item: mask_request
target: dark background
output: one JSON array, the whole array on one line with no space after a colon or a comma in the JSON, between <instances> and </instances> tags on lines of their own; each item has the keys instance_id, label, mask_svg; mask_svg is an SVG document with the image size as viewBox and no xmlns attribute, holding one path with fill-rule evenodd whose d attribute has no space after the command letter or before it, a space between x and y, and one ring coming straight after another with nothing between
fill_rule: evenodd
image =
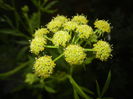
<instances>
[{"instance_id":1,"label":"dark background","mask_svg":"<svg viewBox=\"0 0 133 99\"><path fill-rule=\"evenodd\" d=\"M109 21L113 27L111 34L111 40L109 41L113 46L113 55L112 59L104 63L97 61L99 62L94 61L92 65L96 65L100 68L97 69L98 72L108 70L108 68L111 68L112 72L112 78L110 90L108 91L107 96L111 96L115 98L116 99L132 99L132 86L133 82L132 77L133 77L132 73L133 57L133 15L132 8L133 4L131 1L133 0L80 0L59 0L59 1L54 7L54 8L59 10L57 12L53 14L49 14L45 15L45 20L44 18L45 23L49 21L50 21L51 18L57 14L62 14L67 16L71 16L77 14L82 14L87 15L87 16L91 23L95 21L95 19L102 19L109 20ZM20 46L13 43L14 39L17 39L14 37L1 34L0 35L0 72L3 72L12 69L12 65L16 64L16 60L15 58L19 50ZM14 93L10 93L11 89L19 83L14 82L16 78L19 78L19 75L15 75L15 79L14 77L12 77L7 80L1 80L0 83L0 99L18 99L19 96L19 99L26 99L30 98L34 99L34 96L29 92L32 90L27 90L25 89L21 91ZM107 72L103 73L99 73L99 81L101 81L106 80L105 79ZM18 4L22 2L23 3L19 5L27 4L31 6L29 1L18 0ZM0 10L2 15L7 14ZM0 23L0 27L3 27L2 23L1 25ZM47 97L47 92L46 95L43 95ZM86 75L88 74L83 74Z\"/></svg>"}]
</instances>

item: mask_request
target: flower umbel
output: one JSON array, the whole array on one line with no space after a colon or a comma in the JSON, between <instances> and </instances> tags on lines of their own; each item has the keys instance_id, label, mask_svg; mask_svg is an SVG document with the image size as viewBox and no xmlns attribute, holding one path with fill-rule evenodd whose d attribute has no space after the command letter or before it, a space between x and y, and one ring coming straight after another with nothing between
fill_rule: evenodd
<instances>
[{"instance_id":1,"label":"flower umbel","mask_svg":"<svg viewBox=\"0 0 133 99\"><path fill-rule=\"evenodd\" d=\"M44 50L45 43L46 44L47 43L45 38L41 37L37 37L35 38L31 41L30 48L31 52L37 55L40 54L38 53Z\"/></svg>"},{"instance_id":2,"label":"flower umbel","mask_svg":"<svg viewBox=\"0 0 133 99\"><path fill-rule=\"evenodd\" d=\"M59 31L55 33L52 39L53 44L57 46L61 45L61 46L65 47L67 42L69 41L71 37L70 36L68 32L64 31Z\"/></svg>"},{"instance_id":3,"label":"flower umbel","mask_svg":"<svg viewBox=\"0 0 133 99\"><path fill-rule=\"evenodd\" d=\"M58 15L52 20L57 20L63 22L67 22L68 21L67 17L66 17L62 15Z\"/></svg>"},{"instance_id":4,"label":"flower umbel","mask_svg":"<svg viewBox=\"0 0 133 99\"><path fill-rule=\"evenodd\" d=\"M41 57L37 59L36 60L35 65L34 63L34 68L35 74L39 76L44 78L48 78L53 72L54 66L55 68L55 63L54 62L51 58L51 56L45 56Z\"/></svg>"},{"instance_id":5,"label":"flower umbel","mask_svg":"<svg viewBox=\"0 0 133 99\"><path fill-rule=\"evenodd\" d=\"M69 21L65 23L64 24L63 26L64 30L70 31L74 31L77 27L79 25L75 22Z\"/></svg>"},{"instance_id":6,"label":"flower umbel","mask_svg":"<svg viewBox=\"0 0 133 99\"><path fill-rule=\"evenodd\" d=\"M95 27L99 29L103 32L108 32L108 34L111 30L110 24L106 21L104 20L96 20L94 23Z\"/></svg>"},{"instance_id":7,"label":"flower umbel","mask_svg":"<svg viewBox=\"0 0 133 99\"><path fill-rule=\"evenodd\" d=\"M94 49L95 52L96 50L96 58L100 59L102 61L106 61L109 57L110 55L111 57L111 52L112 50L110 45L108 45L110 44L105 41L100 40L100 41L97 42L97 43L92 46L94 46L93 50Z\"/></svg>"},{"instance_id":8,"label":"flower umbel","mask_svg":"<svg viewBox=\"0 0 133 99\"><path fill-rule=\"evenodd\" d=\"M93 30L90 26L86 25L79 25L76 30L77 33L78 31L79 37L80 38L86 38L86 39L90 37L90 36L93 32Z\"/></svg>"},{"instance_id":9,"label":"flower umbel","mask_svg":"<svg viewBox=\"0 0 133 99\"><path fill-rule=\"evenodd\" d=\"M88 22L87 18L83 15L76 15L78 16L74 16L71 21L76 22L80 24L87 24Z\"/></svg>"},{"instance_id":10,"label":"flower umbel","mask_svg":"<svg viewBox=\"0 0 133 99\"><path fill-rule=\"evenodd\" d=\"M45 28L41 28L37 30L36 29L34 36L37 37L42 37L50 32Z\"/></svg>"},{"instance_id":11,"label":"flower umbel","mask_svg":"<svg viewBox=\"0 0 133 99\"><path fill-rule=\"evenodd\" d=\"M64 53L65 59L69 64L76 64L74 65L78 64L82 64L84 60L86 57L86 55L83 48L81 46L77 45L70 45L65 49Z\"/></svg>"},{"instance_id":12,"label":"flower umbel","mask_svg":"<svg viewBox=\"0 0 133 99\"><path fill-rule=\"evenodd\" d=\"M63 23L59 20L53 20L47 24L47 28L54 33L58 31L61 27Z\"/></svg>"}]
</instances>

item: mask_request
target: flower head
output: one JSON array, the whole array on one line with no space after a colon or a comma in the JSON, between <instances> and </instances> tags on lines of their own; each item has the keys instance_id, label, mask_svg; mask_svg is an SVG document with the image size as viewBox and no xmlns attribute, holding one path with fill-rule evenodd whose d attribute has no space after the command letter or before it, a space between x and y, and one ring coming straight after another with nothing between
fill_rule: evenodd
<instances>
[{"instance_id":1,"label":"flower head","mask_svg":"<svg viewBox=\"0 0 133 99\"><path fill-rule=\"evenodd\" d=\"M53 20L47 24L47 28L54 33L58 31L61 27L63 23L59 20Z\"/></svg>"},{"instance_id":2,"label":"flower head","mask_svg":"<svg viewBox=\"0 0 133 99\"><path fill-rule=\"evenodd\" d=\"M65 47L66 45L66 41L67 43L70 39L71 38L68 32L64 31L59 31L55 33L52 39L53 44L57 46L61 45L61 46Z\"/></svg>"},{"instance_id":3,"label":"flower head","mask_svg":"<svg viewBox=\"0 0 133 99\"><path fill-rule=\"evenodd\" d=\"M76 30L76 32L80 33L79 34L79 38L86 38L86 39L90 37L90 36L93 32L93 30L90 26L86 25L79 25Z\"/></svg>"},{"instance_id":4,"label":"flower head","mask_svg":"<svg viewBox=\"0 0 133 99\"><path fill-rule=\"evenodd\" d=\"M35 64L34 65L35 74L39 76L44 78L48 78L53 72L54 66L55 68L55 63L54 62L51 58L50 56L44 56L42 57L41 57L37 59L36 60Z\"/></svg>"},{"instance_id":5,"label":"flower head","mask_svg":"<svg viewBox=\"0 0 133 99\"><path fill-rule=\"evenodd\" d=\"M29 84L33 84L37 79L36 75L32 73L28 73L26 76L25 82Z\"/></svg>"},{"instance_id":6,"label":"flower head","mask_svg":"<svg viewBox=\"0 0 133 99\"><path fill-rule=\"evenodd\" d=\"M95 52L96 50L96 58L101 59L99 60L106 61L109 57L110 55L111 57L111 52L112 50L109 44L110 43L108 43L105 41L100 40L100 42L99 40L96 44L92 45L94 46L93 50L94 49Z\"/></svg>"},{"instance_id":7,"label":"flower head","mask_svg":"<svg viewBox=\"0 0 133 99\"><path fill-rule=\"evenodd\" d=\"M31 42L30 47L31 52L37 55L38 54L40 54L38 53L44 50L44 47L46 43L46 39L42 37L38 37L34 38Z\"/></svg>"},{"instance_id":8,"label":"flower head","mask_svg":"<svg viewBox=\"0 0 133 99\"><path fill-rule=\"evenodd\" d=\"M77 23L72 21L69 21L63 24L63 26L64 30L71 31L75 30L78 25Z\"/></svg>"},{"instance_id":9,"label":"flower head","mask_svg":"<svg viewBox=\"0 0 133 99\"><path fill-rule=\"evenodd\" d=\"M86 55L83 48L81 46L77 45L70 45L65 49L64 53L65 59L69 64L76 64L74 65L78 64L82 64L84 60L86 57Z\"/></svg>"},{"instance_id":10,"label":"flower head","mask_svg":"<svg viewBox=\"0 0 133 99\"><path fill-rule=\"evenodd\" d=\"M34 36L37 37L43 37L44 35L49 33L49 32L46 28L42 28L37 30L36 29Z\"/></svg>"},{"instance_id":11,"label":"flower head","mask_svg":"<svg viewBox=\"0 0 133 99\"><path fill-rule=\"evenodd\" d=\"M103 32L108 32L108 34L111 30L110 24L106 21L104 20L96 20L94 23L95 27L99 29Z\"/></svg>"},{"instance_id":12,"label":"flower head","mask_svg":"<svg viewBox=\"0 0 133 99\"><path fill-rule=\"evenodd\" d=\"M58 20L62 22L63 22L63 23L68 21L67 17L66 17L62 15L58 15L52 20Z\"/></svg>"},{"instance_id":13,"label":"flower head","mask_svg":"<svg viewBox=\"0 0 133 99\"><path fill-rule=\"evenodd\" d=\"M74 16L71 21L76 22L80 24L87 24L88 22L87 18L85 16L81 15L76 15L78 16Z\"/></svg>"}]
</instances>

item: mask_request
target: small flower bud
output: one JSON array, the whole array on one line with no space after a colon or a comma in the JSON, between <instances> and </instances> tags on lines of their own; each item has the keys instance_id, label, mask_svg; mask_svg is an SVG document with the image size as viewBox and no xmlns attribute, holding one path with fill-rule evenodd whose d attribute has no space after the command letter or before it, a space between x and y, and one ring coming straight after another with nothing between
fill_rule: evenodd
<instances>
[{"instance_id":1,"label":"small flower bud","mask_svg":"<svg viewBox=\"0 0 133 99\"><path fill-rule=\"evenodd\" d=\"M37 81L37 79L36 75L32 73L28 73L26 76L25 81L26 83L31 84L32 84Z\"/></svg>"}]
</instances>

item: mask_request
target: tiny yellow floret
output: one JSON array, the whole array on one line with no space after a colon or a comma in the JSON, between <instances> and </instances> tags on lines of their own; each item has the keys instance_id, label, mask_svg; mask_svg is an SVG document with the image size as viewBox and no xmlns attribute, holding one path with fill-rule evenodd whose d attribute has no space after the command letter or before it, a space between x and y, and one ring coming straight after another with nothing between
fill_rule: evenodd
<instances>
[{"instance_id":1,"label":"tiny yellow floret","mask_svg":"<svg viewBox=\"0 0 133 99\"><path fill-rule=\"evenodd\" d=\"M110 44L105 41L100 40L95 44L93 44L94 48L93 48L95 52L96 50L96 58L100 59L101 61L105 61L111 56L111 52L112 50Z\"/></svg>"},{"instance_id":2,"label":"tiny yellow floret","mask_svg":"<svg viewBox=\"0 0 133 99\"><path fill-rule=\"evenodd\" d=\"M57 20L53 20L46 25L48 29L54 33L56 32L61 28L63 23L61 21Z\"/></svg>"},{"instance_id":3,"label":"tiny yellow floret","mask_svg":"<svg viewBox=\"0 0 133 99\"><path fill-rule=\"evenodd\" d=\"M78 64L82 64L84 60L86 57L86 53L85 53L83 48L81 46L77 45L70 45L65 49L64 53L65 59L69 64L74 65Z\"/></svg>"},{"instance_id":4,"label":"tiny yellow floret","mask_svg":"<svg viewBox=\"0 0 133 99\"><path fill-rule=\"evenodd\" d=\"M41 28L37 30L36 29L34 36L37 37L42 37L50 32L45 28Z\"/></svg>"},{"instance_id":5,"label":"tiny yellow floret","mask_svg":"<svg viewBox=\"0 0 133 99\"><path fill-rule=\"evenodd\" d=\"M101 29L100 30L103 32L107 32L108 34L111 30L111 27L109 23L107 21L103 20L97 20L94 22L95 28Z\"/></svg>"},{"instance_id":6,"label":"tiny yellow floret","mask_svg":"<svg viewBox=\"0 0 133 99\"><path fill-rule=\"evenodd\" d=\"M66 31L60 31L56 32L53 36L52 41L54 45L59 46L60 45L64 47L66 46L66 44L70 39L71 38L68 32Z\"/></svg>"},{"instance_id":7,"label":"tiny yellow floret","mask_svg":"<svg viewBox=\"0 0 133 99\"><path fill-rule=\"evenodd\" d=\"M47 43L45 38L41 37L37 37L35 38L31 41L30 48L31 52L37 55L40 54L38 53L44 50L45 43L46 44Z\"/></svg>"},{"instance_id":8,"label":"tiny yellow floret","mask_svg":"<svg viewBox=\"0 0 133 99\"><path fill-rule=\"evenodd\" d=\"M63 26L64 30L71 31L73 31L77 28L78 24L77 23L72 21L69 21L63 24Z\"/></svg>"},{"instance_id":9,"label":"tiny yellow floret","mask_svg":"<svg viewBox=\"0 0 133 99\"><path fill-rule=\"evenodd\" d=\"M42 57L41 57L37 59L36 60L35 64L34 65L34 70L36 75L41 77L44 78L48 78L53 72L53 70L56 64L54 62L51 58L51 56L44 56Z\"/></svg>"},{"instance_id":10,"label":"tiny yellow floret","mask_svg":"<svg viewBox=\"0 0 133 99\"><path fill-rule=\"evenodd\" d=\"M88 22L87 18L83 15L76 15L78 16L74 16L71 21L76 22L80 24L87 24Z\"/></svg>"},{"instance_id":11,"label":"tiny yellow floret","mask_svg":"<svg viewBox=\"0 0 133 99\"><path fill-rule=\"evenodd\" d=\"M85 39L89 38L92 33L93 35L93 30L90 26L86 25L79 25L76 30L76 31L79 35L79 38L85 38Z\"/></svg>"}]
</instances>

